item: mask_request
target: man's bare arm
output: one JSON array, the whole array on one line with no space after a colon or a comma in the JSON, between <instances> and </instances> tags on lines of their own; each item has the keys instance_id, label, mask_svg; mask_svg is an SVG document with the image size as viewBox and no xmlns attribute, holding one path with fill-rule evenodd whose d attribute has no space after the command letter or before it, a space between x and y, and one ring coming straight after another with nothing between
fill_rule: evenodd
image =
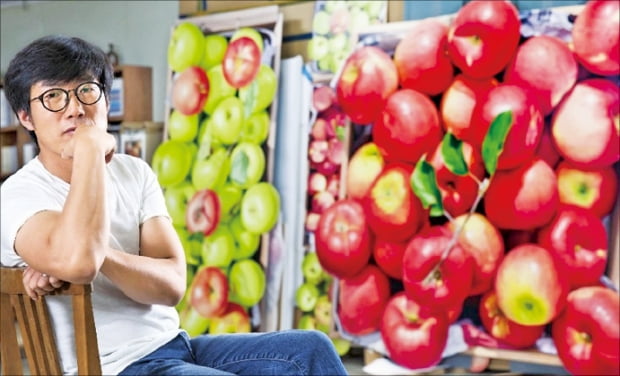
<instances>
[{"instance_id":1,"label":"man's bare arm","mask_svg":"<svg viewBox=\"0 0 620 376\"><path fill-rule=\"evenodd\" d=\"M186 285L186 263L182 246L174 229L169 219L161 217L155 217L148 220L142 225L141 234L140 255L134 255L116 250L110 249L100 271L120 288L126 295L138 302L146 304L161 304L171 306L175 305L182 299Z\"/></svg>"}]
</instances>

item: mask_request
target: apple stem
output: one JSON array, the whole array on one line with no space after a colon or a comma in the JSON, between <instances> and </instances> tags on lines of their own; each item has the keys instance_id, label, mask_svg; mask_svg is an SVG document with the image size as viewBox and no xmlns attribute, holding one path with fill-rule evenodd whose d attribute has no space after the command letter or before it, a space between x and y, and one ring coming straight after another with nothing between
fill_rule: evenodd
<instances>
[{"instance_id":1,"label":"apple stem","mask_svg":"<svg viewBox=\"0 0 620 376\"><path fill-rule=\"evenodd\" d=\"M448 258L451 251L457 243L460 236L469 219L475 211L479 204L482 198L485 194L489 186L490 181L488 177L483 180L478 182L478 191L477 196L475 200L466 217L460 226L458 226L456 230L453 234L448 245L444 250L438 263L431 271L425 279L425 281L432 277L436 271L438 271L440 266L444 260ZM446 212L443 214L452 221L453 221L452 217Z\"/></svg>"}]
</instances>

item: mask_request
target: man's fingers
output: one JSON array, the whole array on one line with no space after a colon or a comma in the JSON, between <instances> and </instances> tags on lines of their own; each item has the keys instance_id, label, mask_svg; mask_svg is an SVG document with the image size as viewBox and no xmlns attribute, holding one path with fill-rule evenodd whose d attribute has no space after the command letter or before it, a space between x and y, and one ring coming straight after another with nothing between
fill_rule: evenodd
<instances>
[{"instance_id":1,"label":"man's fingers","mask_svg":"<svg viewBox=\"0 0 620 376\"><path fill-rule=\"evenodd\" d=\"M50 285L54 287L54 288L58 288L62 286L63 285L63 281L55 277L50 276L49 279L49 281Z\"/></svg>"}]
</instances>

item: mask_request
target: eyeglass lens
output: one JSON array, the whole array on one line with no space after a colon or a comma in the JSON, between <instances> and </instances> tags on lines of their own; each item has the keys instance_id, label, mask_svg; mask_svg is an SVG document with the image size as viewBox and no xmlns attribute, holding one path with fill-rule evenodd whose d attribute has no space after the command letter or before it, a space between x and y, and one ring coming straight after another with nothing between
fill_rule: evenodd
<instances>
[{"instance_id":1,"label":"eyeglass lens","mask_svg":"<svg viewBox=\"0 0 620 376\"><path fill-rule=\"evenodd\" d=\"M42 101L46 108L51 111L59 111L65 108L69 102L69 92L59 88L49 90L42 96ZM90 105L95 103L100 99L102 92L100 87L95 82L88 82L82 84L73 90L80 102L86 105Z\"/></svg>"}]
</instances>

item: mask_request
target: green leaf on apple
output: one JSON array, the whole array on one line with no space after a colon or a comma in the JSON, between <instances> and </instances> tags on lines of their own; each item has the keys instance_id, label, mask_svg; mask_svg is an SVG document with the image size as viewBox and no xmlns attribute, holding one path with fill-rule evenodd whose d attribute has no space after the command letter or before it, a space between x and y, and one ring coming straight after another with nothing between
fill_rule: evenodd
<instances>
[{"instance_id":1,"label":"green leaf on apple","mask_svg":"<svg viewBox=\"0 0 620 376\"><path fill-rule=\"evenodd\" d=\"M343 141L345 140L345 131L346 131L344 126L336 126L335 129L338 140Z\"/></svg>"},{"instance_id":2,"label":"green leaf on apple","mask_svg":"<svg viewBox=\"0 0 620 376\"><path fill-rule=\"evenodd\" d=\"M212 142L212 133L211 128L209 125L208 120L206 120L204 125L205 129L200 138L199 142L199 146L196 158L198 160L204 160L210 156L212 150L211 146Z\"/></svg>"},{"instance_id":3,"label":"green leaf on apple","mask_svg":"<svg viewBox=\"0 0 620 376\"><path fill-rule=\"evenodd\" d=\"M497 115L492 122L482 144L482 155L485 167L490 176L494 174L497 168L497 162L503 150L505 141L509 131L513 123L512 111L506 111Z\"/></svg>"},{"instance_id":4,"label":"green leaf on apple","mask_svg":"<svg viewBox=\"0 0 620 376\"><path fill-rule=\"evenodd\" d=\"M412 175L411 176L410 184L413 191L421 201L425 209L430 208L430 215L434 217L442 216L444 212L441 194L438 188L435 171L432 165L425 160L426 155L423 155L417 163Z\"/></svg>"},{"instance_id":5,"label":"green leaf on apple","mask_svg":"<svg viewBox=\"0 0 620 376\"><path fill-rule=\"evenodd\" d=\"M249 118L253 111L256 105L258 90L258 80L253 80L247 87L247 92L243 99L244 107L244 112L245 118Z\"/></svg>"},{"instance_id":6,"label":"green leaf on apple","mask_svg":"<svg viewBox=\"0 0 620 376\"><path fill-rule=\"evenodd\" d=\"M239 184L244 184L248 179L248 172L250 161L248 155L244 153L238 153L232 161L230 176L231 181L235 182Z\"/></svg>"},{"instance_id":7,"label":"green leaf on apple","mask_svg":"<svg viewBox=\"0 0 620 376\"><path fill-rule=\"evenodd\" d=\"M468 168L463 155L463 145L462 141L456 138L452 133L448 132L444 137L441 144L441 151L446 167L454 174L462 176L467 175L468 171Z\"/></svg>"}]
</instances>

